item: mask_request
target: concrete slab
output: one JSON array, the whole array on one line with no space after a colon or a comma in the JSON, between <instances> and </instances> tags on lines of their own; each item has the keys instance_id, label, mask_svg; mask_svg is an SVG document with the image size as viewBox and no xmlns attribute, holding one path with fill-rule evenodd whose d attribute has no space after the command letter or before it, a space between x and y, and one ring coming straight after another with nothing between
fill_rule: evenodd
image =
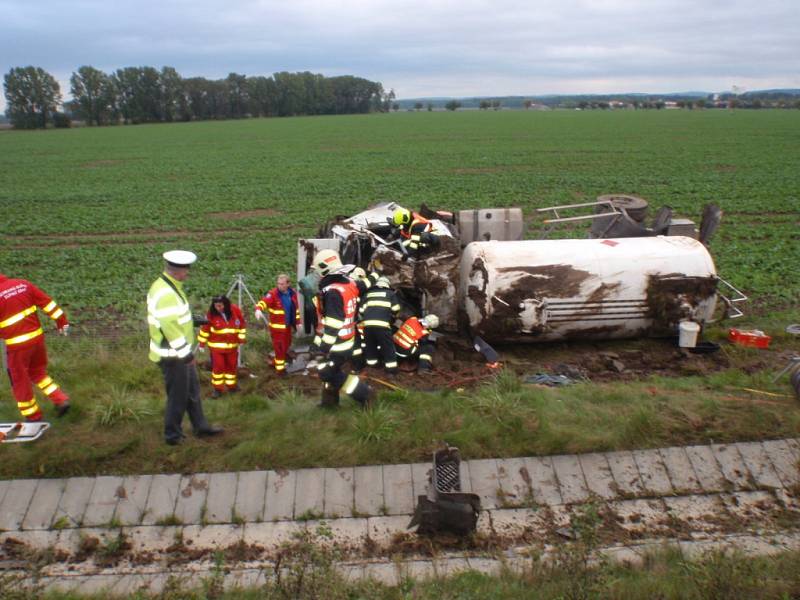
<instances>
[{"instance_id":1,"label":"concrete slab","mask_svg":"<svg viewBox=\"0 0 800 600\"><path fill-rule=\"evenodd\" d=\"M448 557L449 558L434 559L433 563L436 576L441 577L450 577L470 570L470 568L466 558Z\"/></svg>"},{"instance_id":2,"label":"concrete slab","mask_svg":"<svg viewBox=\"0 0 800 600\"><path fill-rule=\"evenodd\" d=\"M384 492L384 501L388 515L408 515L414 512L415 499L413 493L413 485L411 465L407 464L398 464L396 465L384 465L383 470Z\"/></svg>"},{"instance_id":3,"label":"concrete slab","mask_svg":"<svg viewBox=\"0 0 800 600\"><path fill-rule=\"evenodd\" d=\"M709 446L688 446L685 450L697 476L698 480L704 491L709 492L719 492L727 489L728 485L713 453Z\"/></svg>"},{"instance_id":4,"label":"concrete slab","mask_svg":"<svg viewBox=\"0 0 800 600\"><path fill-rule=\"evenodd\" d=\"M356 484L353 467L347 468L329 468L323 469L324 475L324 516L328 518L353 517L355 508L354 497L354 489Z\"/></svg>"},{"instance_id":5,"label":"concrete slab","mask_svg":"<svg viewBox=\"0 0 800 600\"><path fill-rule=\"evenodd\" d=\"M139 526L126 529L124 531L131 545L131 552L136 553L152 553L156 554L164 552L168 548L174 545L179 539L183 527L170 526L166 527L156 526Z\"/></svg>"},{"instance_id":6,"label":"concrete slab","mask_svg":"<svg viewBox=\"0 0 800 600\"><path fill-rule=\"evenodd\" d=\"M672 485L665 466L658 451L652 450L637 450L633 452L633 455L638 467L642 483L647 493L654 496L662 496L669 495L673 493Z\"/></svg>"},{"instance_id":7,"label":"concrete slab","mask_svg":"<svg viewBox=\"0 0 800 600\"><path fill-rule=\"evenodd\" d=\"M298 535L306 529L306 523L293 521L279 521L277 522L247 523L244 527L243 540L245 544L259 546L270 552L279 549L281 545L290 543L296 540Z\"/></svg>"},{"instance_id":8,"label":"concrete slab","mask_svg":"<svg viewBox=\"0 0 800 600\"><path fill-rule=\"evenodd\" d=\"M114 476L101 476L97 477L84 514L83 525L90 527L107 525L112 521L119 498L117 493L119 488L123 482L123 478Z\"/></svg>"},{"instance_id":9,"label":"concrete slab","mask_svg":"<svg viewBox=\"0 0 800 600\"><path fill-rule=\"evenodd\" d=\"M430 560L410 560L396 563L396 574L400 583L404 580L423 581L433 578L435 575L433 564Z\"/></svg>"},{"instance_id":10,"label":"concrete slab","mask_svg":"<svg viewBox=\"0 0 800 600\"><path fill-rule=\"evenodd\" d=\"M60 530L54 549L68 553L73 554L77 553L82 547L85 540L96 538L100 546L106 545L109 541L119 536L120 530L115 529L97 528L75 528Z\"/></svg>"},{"instance_id":11,"label":"concrete slab","mask_svg":"<svg viewBox=\"0 0 800 600\"><path fill-rule=\"evenodd\" d=\"M469 461L462 460L459 465L460 482L461 486L461 491L465 493L474 493L472 488L472 484Z\"/></svg>"},{"instance_id":12,"label":"concrete slab","mask_svg":"<svg viewBox=\"0 0 800 600\"><path fill-rule=\"evenodd\" d=\"M208 550L223 550L240 542L243 538L244 527L240 525L224 524L215 524L206 526L196 525L191 525L187 526L182 529L182 538L185 545L193 549Z\"/></svg>"},{"instance_id":13,"label":"concrete slab","mask_svg":"<svg viewBox=\"0 0 800 600\"><path fill-rule=\"evenodd\" d=\"M305 518L306 519L318 517L324 514L324 469L319 468L315 469L301 469L296 471L297 479L296 484L294 514L295 519Z\"/></svg>"},{"instance_id":14,"label":"concrete slab","mask_svg":"<svg viewBox=\"0 0 800 600\"><path fill-rule=\"evenodd\" d=\"M734 490L749 490L755 488L754 479L752 475L747 468L741 455L735 445L713 444L710 447L715 457L726 480Z\"/></svg>"},{"instance_id":15,"label":"concrete slab","mask_svg":"<svg viewBox=\"0 0 800 600\"><path fill-rule=\"evenodd\" d=\"M255 471L239 472L234 508L234 514L244 522L255 522L263 519L265 504L266 492L268 477L267 471Z\"/></svg>"},{"instance_id":16,"label":"concrete slab","mask_svg":"<svg viewBox=\"0 0 800 600\"><path fill-rule=\"evenodd\" d=\"M640 477L637 465L632 453L628 451L615 452L605 453L611 471L614 477L615 487L618 495L630 497L637 496L645 494L645 489Z\"/></svg>"},{"instance_id":17,"label":"concrete slab","mask_svg":"<svg viewBox=\"0 0 800 600\"><path fill-rule=\"evenodd\" d=\"M25 517L21 524L21 529L48 529L51 525L55 513L66 483L64 479L44 479L40 480L32 497Z\"/></svg>"},{"instance_id":18,"label":"concrete slab","mask_svg":"<svg viewBox=\"0 0 800 600\"><path fill-rule=\"evenodd\" d=\"M0 533L0 545L5 544L7 540L13 540L22 544L32 550L43 550L55 546L58 540L59 532L54 530L36 529L22 531L10 531Z\"/></svg>"},{"instance_id":19,"label":"concrete slab","mask_svg":"<svg viewBox=\"0 0 800 600\"><path fill-rule=\"evenodd\" d=\"M495 459L479 459L481 460L462 461L468 463L469 472L472 492L476 494L480 497L482 509L489 509L498 507L500 503L498 496L500 490L499 486L497 464Z\"/></svg>"},{"instance_id":20,"label":"concrete slab","mask_svg":"<svg viewBox=\"0 0 800 600\"><path fill-rule=\"evenodd\" d=\"M12 481L7 489L6 494L0 507L0 529L7 530L19 530L25 518L29 505L38 485L39 480L33 479L22 479Z\"/></svg>"},{"instance_id":21,"label":"concrete slab","mask_svg":"<svg viewBox=\"0 0 800 600\"><path fill-rule=\"evenodd\" d=\"M398 584L398 577L396 568L393 563L382 562L378 563L368 563L363 566L363 578L367 580L388 586L394 586Z\"/></svg>"},{"instance_id":22,"label":"concrete slab","mask_svg":"<svg viewBox=\"0 0 800 600\"><path fill-rule=\"evenodd\" d=\"M667 497L664 498L668 513L674 521L675 534L686 532L721 533L725 531L726 512L724 503L718 494Z\"/></svg>"},{"instance_id":23,"label":"concrete slab","mask_svg":"<svg viewBox=\"0 0 800 600\"><path fill-rule=\"evenodd\" d=\"M703 489L686 452L683 447L671 447L658 450L664 463L675 493L684 495L701 493Z\"/></svg>"},{"instance_id":24,"label":"concrete slab","mask_svg":"<svg viewBox=\"0 0 800 600\"><path fill-rule=\"evenodd\" d=\"M84 514L95 483L96 478L82 477L70 478L66 480L66 485L53 520L53 525L63 525L67 527L77 527L81 526Z\"/></svg>"},{"instance_id":25,"label":"concrete slab","mask_svg":"<svg viewBox=\"0 0 800 600\"><path fill-rule=\"evenodd\" d=\"M562 499L565 504L570 504L584 501L589 498L589 493L580 463L576 455L559 455L552 457L552 464L557 477Z\"/></svg>"},{"instance_id":26,"label":"concrete slab","mask_svg":"<svg viewBox=\"0 0 800 600\"><path fill-rule=\"evenodd\" d=\"M396 536L401 535L409 534L408 525L410 521L410 516L406 515L395 515L393 516L385 516L371 517L367 519L367 533L370 539L380 548L389 548Z\"/></svg>"},{"instance_id":27,"label":"concrete slab","mask_svg":"<svg viewBox=\"0 0 800 600\"><path fill-rule=\"evenodd\" d=\"M600 453L578 455L581 467L586 480L586 484L590 493L602 499L614 499L617 495L617 491L614 482L614 478L605 455Z\"/></svg>"},{"instance_id":28,"label":"concrete slab","mask_svg":"<svg viewBox=\"0 0 800 600\"><path fill-rule=\"evenodd\" d=\"M417 497L422 495L423 496L427 494L432 467L432 463L411 463L414 503L416 506Z\"/></svg>"},{"instance_id":29,"label":"concrete slab","mask_svg":"<svg viewBox=\"0 0 800 600\"><path fill-rule=\"evenodd\" d=\"M363 516L373 516L387 514L384 493L383 468L379 465L372 466L360 466L355 468L355 511L354 515Z\"/></svg>"},{"instance_id":30,"label":"concrete slab","mask_svg":"<svg viewBox=\"0 0 800 600\"><path fill-rule=\"evenodd\" d=\"M11 480L0 480L0 506L1 506L5 496L7 490L11 483Z\"/></svg>"},{"instance_id":31,"label":"concrete slab","mask_svg":"<svg viewBox=\"0 0 800 600\"><path fill-rule=\"evenodd\" d=\"M500 576L503 570L503 564L501 561L494 559L479 557L467 557L466 559L470 570L487 575L496 577Z\"/></svg>"},{"instance_id":32,"label":"concrete slab","mask_svg":"<svg viewBox=\"0 0 800 600\"><path fill-rule=\"evenodd\" d=\"M504 508L529 507L533 505L534 501L530 484L531 480L524 458L511 458L509 459L497 459L499 486L501 490L500 501L500 506Z\"/></svg>"},{"instance_id":33,"label":"concrete slab","mask_svg":"<svg viewBox=\"0 0 800 600\"><path fill-rule=\"evenodd\" d=\"M204 520L206 524L216 524L231 523L233 518L233 512L235 504L238 474L234 472L228 473L211 473L208 480L208 491L206 497L206 502Z\"/></svg>"},{"instance_id":34,"label":"concrete slab","mask_svg":"<svg viewBox=\"0 0 800 600\"><path fill-rule=\"evenodd\" d=\"M634 535L640 537L645 533L649 536L668 535L670 525L666 517L666 506L661 499L632 499L630 500L615 501L608 504L609 508L614 515L619 526Z\"/></svg>"},{"instance_id":35,"label":"concrete slab","mask_svg":"<svg viewBox=\"0 0 800 600\"><path fill-rule=\"evenodd\" d=\"M296 478L296 472L285 470L269 470L268 474L263 521L271 521L289 519L293 519Z\"/></svg>"},{"instance_id":36,"label":"concrete slab","mask_svg":"<svg viewBox=\"0 0 800 600\"><path fill-rule=\"evenodd\" d=\"M478 531L487 535L496 535L508 539L519 539L523 541L541 539L550 523L550 515L548 511L542 509L522 508L515 508L511 509L499 509L482 512L481 516L486 518L480 521Z\"/></svg>"},{"instance_id":37,"label":"concrete slab","mask_svg":"<svg viewBox=\"0 0 800 600\"><path fill-rule=\"evenodd\" d=\"M771 440L761 442L783 484L787 487L800 484L800 457L794 452L794 448L788 444L786 440Z\"/></svg>"},{"instance_id":38,"label":"concrete slab","mask_svg":"<svg viewBox=\"0 0 800 600\"><path fill-rule=\"evenodd\" d=\"M721 498L728 512L740 522L741 526L748 528L761 529L772 519L782 516L783 512L783 507L772 493L765 491L740 491L729 494L721 494Z\"/></svg>"},{"instance_id":39,"label":"concrete slab","mask_svg":"<svg viewBox=\"0 0 800 600\"><path fill-rule=\"evenodd\" d=\"M200 474L182 475L179 486L179 492L176 500L174 516L177 522L185 525L200 524L204 515L210 475L202 473Z\"/></svg>"},{"instance_id":40,"label":"concrete slab","mask_svg":"<svg viewBox=\"0 0 800 600\"><path fill-rule=\"evenodd\" d=\"M265 584L266 580L264 573L261 569L251 569L232 570L224 576L224 589L229 591L232 590L249 590Z\"/></svg>"},{"instance_id":41,"label":"concrete slab","mask_svg":"<svg viewBox=\"0 0 800 600\"><path fill-rule=\"evenodd\" d=\"M307 522L307 529L312 535L315 543L321 547L334 548L345 554L355 553L361 550L367 537L368 531L367 518L341 518L328 520L312 521Z\"/></svg>"},{"instance_id":42,"label":"concrete slab","mask_svg":"<svg viewBox=\"0 0 800 600\"><path fill-rule=\"evenodd\" d=\"M143 525L153 525L158 524L175 525L173 521L176 503L180 491L181 475L166 475L161 474L153 476L150 491L142 521Z\"/></svg>"},{"instance_id":43,"label":"concrete slab","mask_svg":"<svg viewBox=\"0 0 800 600\"><path fill-rule=\"evenodd\" d=\"M736 443L735 445L743 459L745 464L755 481L756 487L763 488L775 489L783 487L782 481L773 467L766 450L759 442L753 442L751 443Z\"/></svg>"},{"instance_id":44,"label":"concrete slab","mask_svg":"<svg viewBox=\"0 0 800 600\"><path fill-rule=\"evenodd\" d=\"M151 584L152 578L147 575L130 573L120 575L118 581L109 591L110 597L129 598L133 597L137 594L146 594L159 593L151 588Z\"/></svg>"},{"instance_id":45,"label":"concrete slab","mask_svg":"<svg viewBox=\"0 0 800 600\"><path fill-rule=\"evenodd\" d=\"M110 591L118 582L120 575L102 574L104 575L94 575L83 578L79 585L74 588L74 593L81 595L104 597L110 597Z\"/></svg>"},{"instance_id":46,"label":"concrete slab","mask_svg":"<svg viewBox=\"0 0 800 600\"><path fill-rule=\"evenodd\" d=\"M530 484L534 500L537 504L546 505L559 505L563 503L559 489L557 480L550 457L528 457L524 459L526 468L530 477Z\"/></svg>"},{"instance_id":47,"label":"concrete slab","mask_svg":"<svg viewBox=\"0 0 800 600\"><path fill-rule=\"evenodd\" d=\"M138 475L124 477L121 486L117 489L116 494L118 501L113 518L124 526L134 526L140 524L144 513L153 477L152 475Z\"/></svg>"}]
</instances>

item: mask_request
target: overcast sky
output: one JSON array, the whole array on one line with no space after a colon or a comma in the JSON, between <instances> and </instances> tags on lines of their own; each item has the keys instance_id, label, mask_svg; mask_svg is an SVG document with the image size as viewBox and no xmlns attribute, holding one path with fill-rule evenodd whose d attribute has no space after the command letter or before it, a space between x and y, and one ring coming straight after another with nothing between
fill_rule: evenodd
<instances>
[{"instance_id":1,"label":"overcast sky","mask_svg":"<svg viewBox=\"0 0 800 600\"><path fill-rule=\"evenodd\" d=\"M401 99L426 96L484 96L630 92L725 91L735 86L749 90L783 87L800 88L800 0L383 0L365 1L331 0L142 0L137 2L84 0L0 0L0 69L4 75L13 66L39 65L58 79L67 100L70 74L83 64L109 72L125 66L174 66L183 77L223 78L230 72L265 76L277 71L311 71L329 76L351 74L379 81Z\"/></svg>"}]
</instances>

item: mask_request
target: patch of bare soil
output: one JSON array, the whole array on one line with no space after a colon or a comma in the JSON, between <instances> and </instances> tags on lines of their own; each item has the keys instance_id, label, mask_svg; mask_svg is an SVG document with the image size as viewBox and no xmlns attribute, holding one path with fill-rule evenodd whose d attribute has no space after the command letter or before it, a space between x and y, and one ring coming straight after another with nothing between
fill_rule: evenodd
<instances>
[{"instance_id":1,"label":"patch of bare soil","mask_svg":"<svg viewBox=\"0 0 800 600\"><path fill-rule=\"evenodd\" d=\"M262 209L257 209L241 211L216 212L207 214L210 218L231 220L244 219L256 217L273 217L281 214L280 211L270 208L264 208Z\"/></svg>"}]
</instances>

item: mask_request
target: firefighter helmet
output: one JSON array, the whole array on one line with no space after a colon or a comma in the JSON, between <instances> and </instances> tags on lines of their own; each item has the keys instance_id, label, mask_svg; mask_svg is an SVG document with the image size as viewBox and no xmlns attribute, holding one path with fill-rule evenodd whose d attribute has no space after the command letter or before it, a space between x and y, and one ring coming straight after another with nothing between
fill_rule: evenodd
<instances>
[{"instance_id":1,"label":"firefighter helmet","mask_svg":"<svg viewBox=\"0 0 800 600\"><path fill-rule=\"evenodd\" d=\"M393 221L394 225L399 226L403 226L409 224L411 221L411 212L407 209L403 208L399 208L394 211L393 217Z\"/></svg>"},{"instance_id":2,"label":"firefighter helmet","mask_svg":"<svg viewBox=\"0 0 800 600\"><path fill-rule=\"evenodd\" d=\"M438 327L440 322L438 316L434 314L429 314L421 319L421 323L428 329L434 329Z\"/></svg>"},{"instance_id":3,"label":"firefighter helmet","mask_svg":"<svg viewBox=\"0 0 800 600\"><path fill-rule=\"evenodd\" d=\"M337 272L343 267L340 256L338 252L330 249L326 249L318 252L314 257L312 265L312 269L318 273L323 277L331 273Z\"/></svg>"}]
</instances>

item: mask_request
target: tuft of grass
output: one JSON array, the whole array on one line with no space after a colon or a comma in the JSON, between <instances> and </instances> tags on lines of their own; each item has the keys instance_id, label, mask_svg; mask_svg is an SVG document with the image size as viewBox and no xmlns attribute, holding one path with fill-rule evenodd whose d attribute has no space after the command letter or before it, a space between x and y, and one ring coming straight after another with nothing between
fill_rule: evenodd
<instances>
[{"instance_id":1,"label":"tuft of grass","mask_svg":"<svg viewBox=\"0 0 800 600\"><path fill-rule=\"evenodd\" d=\"M90 410L93 421L96 425L104 427L113 427L121 423L130 422L138 423L149 417L155 415L155 410L145 405L142 401L130 388L113 386L111 392L108 397L93 405Z\"/></svg>"},{"instance_id":2,"label":"tuft of grass","mask_svg":"<svg viewBox=\"0 0 800 600\"><path fill-rule=\"evenodd\" d=\"M361 444L366 444L386 442L390 440L398 429L398 421L394 411L386 406L379 404L370 409L356 413L353 418L353 430L356 438Z\"/></svg>"}]
</instances>

